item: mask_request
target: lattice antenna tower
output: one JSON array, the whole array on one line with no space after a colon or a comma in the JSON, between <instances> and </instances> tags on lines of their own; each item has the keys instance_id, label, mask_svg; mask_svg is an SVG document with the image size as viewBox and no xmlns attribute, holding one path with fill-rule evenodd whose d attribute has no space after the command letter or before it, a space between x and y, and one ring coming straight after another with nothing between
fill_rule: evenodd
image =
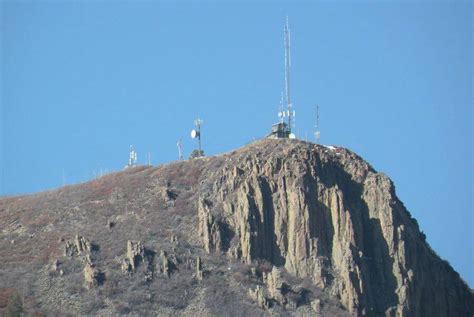
<instances>
[{"instance_id":1,"label":"lattice antenna tower","mask_svg":"<svg viewBox=\"0 0 474 317\"><path fill-rule=\"evenodd\" d=\"M288 18L287 16L285 27L284 25L284 33L285 55L285 87L287 107L288 126L289 134L292 135L291 131L293 127L294 122L295 112L292 108L293 108L291 100L290 69L291 71L291 55L290 36L290 32Z\"/></svg>"},{"instance_id":2,"label":"lattice antenna tower","mask_svg":"<svg viewBox=\"0 0 474 317\"><path fill-rule=\"evenodd\" d=\"M191 131L191 137L193 138L197 138L198 140L199 152L201 156L202 154L201 137L201 127L203 123L203 120L202 120L198 117L194 122L196 129Z\"/></svg>"},{"instance_id":3,"label":"lattice antenna tower","mask_svg":"<svg viewBox=\"0 0 474 317\"><path fill-rule=\"evenodd\" d=\"M317 105L316 108L316 122L314 136L315 134L316 144L318 144L320 143L320 135L319 118L319 105Z\"/></svg>"},{"instance_id":4,"label":"lattice antenna tower","mask_svg":"<svg viewBox=\"0 0 474 317\"><path fill-rule=\"evenodd\" d=\"M128 166L131 167L132 167L136 166L137 160L137 153L133 145L130 145L129 158Z\"/></svg>"},{"instance_id":5,"label":"lattice antenna tower","mask_svg":"<svg viewBox=\"0 0 474 317\"><path fill-rule=\"evenodd\" d=\"M183 154L182 143L181 139L178 139L176 143L177 144L178 154L178 158L179 160L183 160Z\"/></svg>"}]
</instances>

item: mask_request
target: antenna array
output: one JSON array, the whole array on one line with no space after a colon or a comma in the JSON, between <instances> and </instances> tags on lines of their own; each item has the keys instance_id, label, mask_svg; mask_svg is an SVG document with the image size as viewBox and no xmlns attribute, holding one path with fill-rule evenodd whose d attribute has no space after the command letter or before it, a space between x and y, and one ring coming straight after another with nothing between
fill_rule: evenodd
<instances>
[{"instance_id":1,"label":"antenna array","mask_svg":"<svg viewBox=\"0 0 474 317\"><path fill-rule=\"evenodd\" d=\"M137 152L135 150L133 145L130 145L129 159L128 166L128 167L132 167L136 166L137 160Z\"/></svg>"},{"instance_id":2,"label":"antenna array","mask_svg":"<svg viewBox=\"0 0 474 317\"><path fill-rule=\"evenodd\" d=\"M286 98L287 106L288 128L288 132L291 136L291 131L294 123L295 111L292 110L292 106L290 90L290 79L291 61L290 38L290 31L289 27L288 16L286 22L284 29L285 56L285 84Z\"/></svg>"},{"instance_id":3,"label":"antenna array","mask_svg":"<svg viewBox=\"0 0 474 317\"><path fill-rule=\"evenodd\" d=\"M198 117L194 122L196 129L191 131L191 136L193 139L196 138L198 139L198 146L199 144L198 152L196 157L200 157L204 156L202 149L201 142L201 127L203 123L203 120L202 120Z\"/></svg>"},{"instance_id":4,"label":"antenna array","mask_svg":"<svg viewBox=\"0 0 474 317\"><path fill-rule=\"evenodd\" d=\"M280 102L278 116L280 119L280 123L283 123L284 121L285 116L286 118L286 113L283 108L283 104L284 100L283 91L282 92Z\"/></svg>"}]
</instances>

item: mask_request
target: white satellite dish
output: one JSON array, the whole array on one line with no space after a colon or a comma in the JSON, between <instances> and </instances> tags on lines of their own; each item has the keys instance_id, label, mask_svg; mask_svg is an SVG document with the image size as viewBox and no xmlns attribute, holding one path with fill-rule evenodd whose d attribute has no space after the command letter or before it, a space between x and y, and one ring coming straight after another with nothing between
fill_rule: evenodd
<instances>
[{"instance_id":1,"label":"white satellite dish","mask_svg":"<svg viewBox=\"0 0 474 317\"><path fill-rule=\"evenodd\" d=\"M297 136L293 133L290 133L289 135L289 139L295 139L296 137Z\"/></svg>"},{"instance_id":2,"label":"white satellite dish","mask_svg":"<svg viewBox=\"0 0 474 317\"><path fill-rule=\"evenodd\" d=\"M191 132L191 138L193 138L193 139L197 137L198 137L199 134L198 131L197 131L193 129Z\"/></svg>"}]
</instances>

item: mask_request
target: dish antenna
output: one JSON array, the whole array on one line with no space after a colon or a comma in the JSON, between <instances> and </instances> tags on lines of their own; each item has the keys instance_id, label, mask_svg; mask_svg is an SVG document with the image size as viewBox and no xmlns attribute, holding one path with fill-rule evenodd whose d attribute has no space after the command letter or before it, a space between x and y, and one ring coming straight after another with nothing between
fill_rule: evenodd
<instances>
[{"instance_id":1,"label":"dish antenna","mask_svg":"<svg viewBox=\"0 0 474 317\"><path fill-rule=\"evenodd\" d=\"M191 132L191 138L195 139L196 138L198 139L199 151L200 156L202 156L203 151L202 153L201 140L201 127L204 121L199 118L197 118L194 122L196 129L193 129Z\"/></svg>"}]
</instances>

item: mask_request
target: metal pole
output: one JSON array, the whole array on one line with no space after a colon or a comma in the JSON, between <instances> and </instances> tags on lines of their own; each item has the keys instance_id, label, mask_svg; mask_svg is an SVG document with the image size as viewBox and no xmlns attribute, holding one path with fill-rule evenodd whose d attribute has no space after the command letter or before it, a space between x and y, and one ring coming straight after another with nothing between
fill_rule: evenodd
<instances>
[{"instance_id":1,"label":"metal pole","mask_svg":"<svg viewBox=\"0 0 474 317\"><path fill-rule=\"evenodd\" d=\"M201 140L201 123L199 120L198 127L198 133L199 131L198 136L199 150L199 154L200 156L202 155Z\"/></svg>"},{"instance_id":2,"label":"metal pole","mask_svg":"<svg viewBox=\"0 0 474 317\"><path fill-rule=\"evenodd\" d=\"M288 125L289 133L291 133L292 123L292 116L293 116L291 100L290 91L290 69L291 65L290 46L290 33L289 29L288 16L286 22L284 29L285 51L285 81L286 95L288 111Z\"/></svg>"}]
</instances>

